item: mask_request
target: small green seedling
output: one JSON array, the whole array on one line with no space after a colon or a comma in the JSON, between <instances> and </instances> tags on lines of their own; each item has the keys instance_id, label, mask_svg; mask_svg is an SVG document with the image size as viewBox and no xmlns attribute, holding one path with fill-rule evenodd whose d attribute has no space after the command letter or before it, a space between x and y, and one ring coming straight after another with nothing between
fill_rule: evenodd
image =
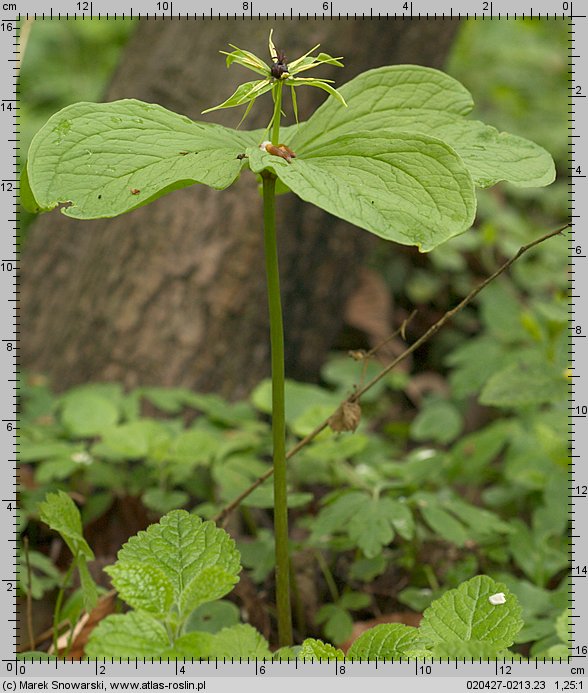
<instances>
[{"instance_id":1,"label":"small green seedling","mask_svg":"<svg viewBox=\"0 0 588 693\"><path fill-rule=\"evenodd\" d=\"M261 78L243 84L217 109L246 105L245 117L258 97L271 92L275 108L267 129L247 132L192 120L156 105L128 99L104 104L77 103L53 115L32 141L21 184L22 205L37 212L59 208L64 215L80 219L113 217L143 206L170 192L199 182L219 190L229 187L245 169L261 178L272 360L272 404L277 613L280 645L292 644L289 575L284 403L284 352L275 222L276 184L324 210L383 238L428 251L472 227L476 210L475 188L507 181L520 186L545 186L554 180L554 165L550 155L538 145L466 117L473 108L472 97L460 83L440 71L408 64L368 70L335 91L328 80L299 77L300 73L322 65L342 67L341 59L322 53L313 56L319 45L293 62L275 46L269 33L269 65L250 52L234 47L226 56L227 66L236 63L257 73ZM281 128L284 87L290 87L294 117L298 120L296 88L309 85L327 91L331 97L305 122Z\"/></svg>"}]
</instances>

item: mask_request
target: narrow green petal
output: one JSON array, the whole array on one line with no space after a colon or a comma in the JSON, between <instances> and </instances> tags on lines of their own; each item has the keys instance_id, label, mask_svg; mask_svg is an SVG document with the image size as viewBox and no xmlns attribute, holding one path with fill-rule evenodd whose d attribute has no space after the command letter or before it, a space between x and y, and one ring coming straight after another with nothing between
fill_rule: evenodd
<instances>
[{"instance_id":1,"label":"narrow green petal","mask_svg":"<svg viewBox=\"0 0 588 693\"><path fill-rule=\"evenodd\" d=\"M262 60L250 52L240 49L230 44L232 48L236 49L232 52L220 51L220 53L226 56L227 69L234 63L239 64L257 73L265 76L269 74L269 68Z\"/></svg>"},{"instance_id":2,"label":"narrow green petal","mask_svg":"<svg viewBox=\"0 0 588 693\"><path fill-rule=\"evenodd\" d=\"M203 114L221 109L234 107L242 105L254 99L273 88L269 79L265 79L241 84L233 94L224 102L214 107L204 110Z\"/></svg>"},{"instance_id":3,"label":"narrow green petal","mask_svg":"<svg viewBox=\"0 0 588 693\"><path fill-rule=\"evenodd\" d=\"M317 44L305 54L296 60L289 63L289 70L295 69L300 63L302 61L306 58L314 51L320 47L320 44Z\"/></svg>"},{"instance_id":4,"label":"narrow green petal","mask_svg":"<svg viewBox=\"0 0 588 693\"><path fill-rule=\"evenodd\" d=\"M292 85L305 86L313 86L321 89L327 92L338 100L343 106L347 106L345 100L339 92L324 80L305 78L290 78L288 83Z\"/></svg>"},{"instance_id":5,"label":"narrow green petal","mask_svg":"<svg viewBox=\"0 0 588 693\"><path fill-rule=\"evenodd\" d=\"M268 45L270 57L274 61L277 56L277 51L272 39L273 31L273 29L271 29L269 34L269 38Z\"/></svg>"},{"instance_id":6,"label":"narrow green petal","mask_svg":"<svg viewBox=\"0 0 588 693\"><path fill-rule=\"evenodd\" d=\"M341 58L334 58L325 53L321 53L317 56L306 60L298 65L294 70L294 74L296 74L326 64L340 67L344 67L343 63L339 62Z\"/></svg>"}]
</instances>

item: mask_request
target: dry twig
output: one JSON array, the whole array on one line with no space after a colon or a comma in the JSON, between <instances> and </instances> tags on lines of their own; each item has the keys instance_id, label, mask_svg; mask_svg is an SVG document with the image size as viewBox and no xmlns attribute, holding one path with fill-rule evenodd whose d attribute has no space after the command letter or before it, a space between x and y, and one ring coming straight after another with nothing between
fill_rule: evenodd
<instances>
[{"instance_id":1,"label":"dry twig","mask_svg":"<svg viewBox=\"0 0 588 693\"><path fill-rule=\"evenodd\" d=\"M505 262L491 275L483 281L453 308L448 311L412 344L408 348L392 361L367 383L347 397L338 407L337 411L341 409L344 405L358 402L361 397L400 363L437 333L446 323L465 307L487 286L508 269L526 252L547 240L562 233L571 225L569 223L544 235L525 245L521 246L515 255ZM216 523L225 521L229 514L234 510L257 488L273 475L273 468L270 468L244 491L220 511L213 519ZM291 458L329 426L329 417L324 420L310 433L298 442L286 455L287 461Z\"/></svg>"}]
</instances>

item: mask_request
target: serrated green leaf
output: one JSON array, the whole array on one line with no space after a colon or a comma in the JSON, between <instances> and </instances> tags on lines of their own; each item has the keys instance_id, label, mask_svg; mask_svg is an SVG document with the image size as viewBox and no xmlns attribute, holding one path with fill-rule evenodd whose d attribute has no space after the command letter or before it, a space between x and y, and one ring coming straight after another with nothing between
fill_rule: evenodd
<instances>
[{"instance_id":1,"label":"serrated green leaf","mask_svg":"<svg viewBox=\"0 0 588 693\"><path fill-rule=\"evenodd\" d=\"M321 641L321 640L311 638L307 638L303 642L297 657L301 660L306 659L316 661L323 660L327 661L331 660L340 661L344 660L345 656L341 650Z\"/></svg>"},{"instance_id":2,"label":"serrated green leaf","mask_svg":"<svg viewBox=\"0 0 588 693\"><path fill-rule=\"evenodd\" d=\"M16 653L16 660L23 660L31 662L50 661L57 661L57 657L49 654L45 652L33 651L27 651L23 652Z\"/></svg>"},{"instance_id":3,"label":"serrated green leaf","mask_svg":"<svg viewBox=\"0 0 588 693\"><path fill-rule=\"evenodd\" d=\"M271 653L267 642L257 630L248 624L240 624L229 628L224 628L214 635L211 644L211 651L207 656L218 658L243 657L271 658Z\"/></svg>"},{"instance_id":4,"label":"serrated green leaf","mask_svg":"<svg viewBox=\"0 0 588 693\"><path fill-rule=\"evenodd\" d=\"M211 522L204 522L198 517L181 510L174 510L163 517L158 524L152 525L146 530L131 538L118 552L117 572L120 577L128 567L131 572L137 563L144 563L156 568L162 573L172 586L174 603L180 607L180 618L186 618L197 604L216 599L226 593L230 575L236 583L240 570L239 555L234 542L224 530L218 528ZM207 570L215 568L226 573L220 592L207 577ZM199 592L197 584L202 577L202 588ZM204 586L208 586L208 593Z\"/></svg>"},{"instance_id":5,"label":"serrated green leaf","mask_svg":"<svg viewBox=\"0 0 588 693\"><path fill-rule=\"evenodd\" d=\"M521 608L517 600L502 583L498 583L486 576L477 576L460 585L457 589L446 592L441 598L434 601L424 613L420 628L420 633L424 641L434 646L438 643L458 641L463 642L478 641L492 646L498 650L510 647L523 624L521 617ZM502 592L505 596L505 603L494 605L488 600L491 596Z\"/></svg>"},{"instance_id":6,"label":"serrated green leaf","mask_svg":"<svg viewBox=\"0 0 588 693\"><path fill-rule=\"evenodd\" d=\"M68 546L74 557L82 557L88 560L94 560L93 552L87 543L83 536L81 517L78 509L71 498L64 491L58 491L54 493L49 493L39 507L40 519L60 534Z\"/></svg>"},{"instance_id":7,"label":"serrated green leaf","mask_svg":"<svg viewBox=\"0 0 588 693\"><path fill-rule=\"evenodd\" d=\"M83 438L99 435L107 428L116 423L119 417L118 407L112 401L97 393L81 390L67 395L61 410L61 421L71 436Z\"/></svg>"},{"instance_id":8,"label":"serrated green leaf","mask_svg":"<svg viewBox=\"0 0 588 693\"><path fill-rule=\"evenodd\" d=\"M61 210L67 216L84 219L113 217L146 204L169 192L196 183L202 183L216 189L225 189L237 178L244 164L237 155L256 142L256 137L217 125L195 122L160 106L130 99L101 104L79 103L67 107L50 118L32 141L27 167L31 191L41 208L48 211L63 203Z\"/></svg>"},{"instance_id":9,"label":"serrated green leaf","mask_svg":"<svg viewBox=\"0 0 588 693\"><path fill-rule=\"evenodd\" d=\"M552 158L544 149L527 140L505 133L500 133L493 127L464 118L473 108L472 96L460 83L444 73L434 69L412 65L401 65L377 68L363 73L338 89L349 108L344 108L333 99L328 99L295 134L291 142L292 148L301 156L330 140L352 132L366 131L381 133L386 130L420 133L443 140L457 152L470 172L476 185L486 187L504 180L523 186L547 185L553 181L555 171Z\"/></svg>"},{"instance_id":10,"label":"serrated green leaf","mask_svg":"<svg viewBox=\"0 0 588 693\"><path fill-rule=\"evenodd\" d=\"M132 612L122 615L111 615L102 620L92 632L88 642L85 647L85 656L92 658L128 658L159 657L171 644L165 626L159 621L144 612Z\"/></svg>"},{"instance_id":11,"label":"serrated green leaf","mask_svg":"<svg viewBox=\"0 0 588 693\"><path fill-rule=\"evenodd\" d=\"M466 642L456 639L436 643L432 649L432 656L447 659L472 659L470 658L496 659L503 648L497 646L491 642L487 642L478 640L470 640Z\"/></svg>"},{"instance_id":12,"label":"serrated green leaf","mask_svg":"<svg viewBox=\"0 0 588 693\"><path fill-rule=\"evenodd\" d=\"M348 651L348 657L357 660L395 659L406 655L407 651L415 649L419 640L419 633L418 629L402 624L381 624L370 629L356 639Z\"/></svg>"},{"instance_id":13,"label":"serrated green leaf","mask_svg":"<svg viewBox=\"0 0 588 693\"><path fill-rule=\"evenodd\" d=\"M112 583L122 599L128 604L135 609L148 612L154 615L163 616L169 611L174 601L174 592L172 583L163 570L156 566L148 563L127 560L105 568L105 572L112 578Z\"/></svg>"},{"instance_id":14,"label":"serrated green leaf","mask_svg":"<svg viewBox=\"0 0 588 693\"><path fill-rule=\"evenodd\" d=\"M475 215L476 201L471 177L458 155L443 141L425 135L390 132L383 135L371 132L361 132L332 138L304 153L300 152L291 163L255 148L247 149L251 171L257 173L270 168L298 197L385 239L408 245L417 245L423 251L428 251L449 238L465 231L472 225Z\"/></svg>"},{"instance_id":15,"label":"serrated green leaf","mask_svg":"<svg viewBox=\"0 0 588 693\"><path fill-rule=\"evenodd\" d=\"M221 566L215 565L203 569L185 587L181 595L179 603L179 611L183 614L191 613L195 609L204 603L216 600L221 598L230 592L239 579L237 572L230 572Z\"/></svg>"},{"instance_id":16,"label":"serrated green leaf","mask_svg":"<svg viewBox=\"0 0 588 693\"><path fill-rule=\"evenodd\" d=\"M190 632L184 634L177 638L172 646L168 649L163 650L160 656L167 658L201 658L209 657L212 650L215 634L207 632Z\"/></svg>"}]
</instances>

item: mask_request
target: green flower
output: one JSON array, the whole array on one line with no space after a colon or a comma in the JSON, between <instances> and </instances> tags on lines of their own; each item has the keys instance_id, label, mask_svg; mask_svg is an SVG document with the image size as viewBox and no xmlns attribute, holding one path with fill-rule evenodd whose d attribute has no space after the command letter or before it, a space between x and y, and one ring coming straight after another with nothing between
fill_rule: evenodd
<instances>
[{"instance_id":1,"label":"green flower","mask_svg":"<svg viewBox=\"0 0 588 693\"><path fill-rule=\"evenodd\" d=\"M268 65L255 55L230 44L233 52L219 51L226 56L227 67L234 63L239 64L263 76L263 79L247 82L240 85L231 97L219 105L202 112L207 113L215 110L234 107L248 104L242 122L249 112L255 100L260 96L274 89L278 82L291 87L292 101L295 118L298 123L298 113L295 89L301 86L310 86L320 88L337 98L343 106L348 106L340 93L332 86L333 80L298 77L296 75L324 64L344 67L341 58L335 58L322 52L315 56L310 55L319 48L320 43L298 59L288 63L284 52L276 49L272 39L273 30L270 30L268 45L272 64Z\"/></svg>"}]
</instances>

